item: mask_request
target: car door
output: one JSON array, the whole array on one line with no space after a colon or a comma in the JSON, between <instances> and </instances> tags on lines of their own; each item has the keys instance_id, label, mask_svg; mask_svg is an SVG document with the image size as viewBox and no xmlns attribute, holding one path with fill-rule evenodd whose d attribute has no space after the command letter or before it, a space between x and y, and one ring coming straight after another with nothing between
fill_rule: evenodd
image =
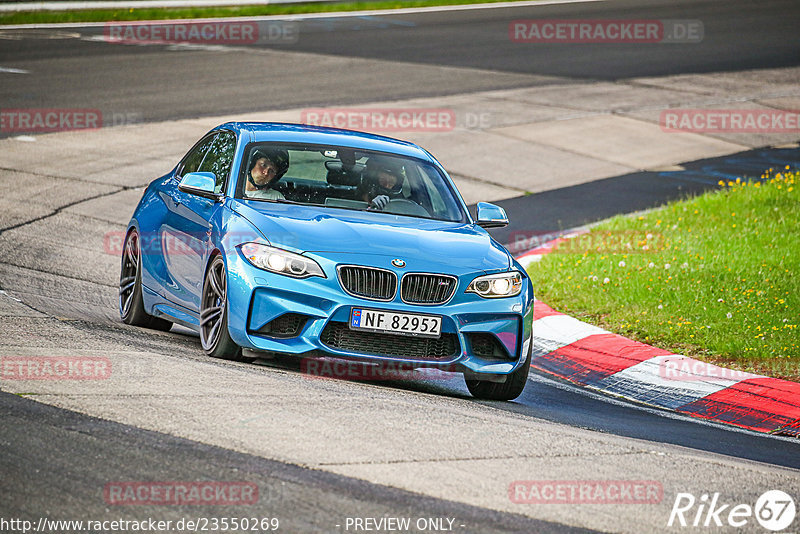
<instances>
[{"instance_id":1,"label":"car door","mask_svg":"<svg viewBox=\"0 0 800 534\"><path fill-rule=\"evenodd\" d=\"M154 289L159 295L175 303L179 300L179 287L172 273L177 270L173 265L174 261L180 262L184 247L180 243L176 243L177 235L175 212L178 208L178 183L183 174L197 170L217 135L217 131L206 135L193 146L180 161L171 175L161 182L154 190L155 194L154 201L161 203L161 208L153 209L161 216L138 221L142 235L143 249L148 252L141 257L144 265L143 273L152 273L152 278L143 275L143 284Z\"/></svg>"},{"instance_id":2,"label":"car door","mask_svg":"<svg viewBox=\"0 0 800 534\"><path fill-rule=\"evenodd\" d=\"M215 191L219 193L223 192L235 151L236 137L232 132L222 130L204 139L196 147L196 151L188 154L184 165L177 170L174 182L167 192L171 200L169 213L162 232L162 248L165 252L165 262L171 283L167 285L168 298L174 302L195 312L199 310L205 264L208 254L211 231L209 222L215 210L220 209L223 204L192 194L183 192L178 189L178 184L183 176L190 172L211 172L215 174L216 182Z\"/></svg>"}]
</instances>

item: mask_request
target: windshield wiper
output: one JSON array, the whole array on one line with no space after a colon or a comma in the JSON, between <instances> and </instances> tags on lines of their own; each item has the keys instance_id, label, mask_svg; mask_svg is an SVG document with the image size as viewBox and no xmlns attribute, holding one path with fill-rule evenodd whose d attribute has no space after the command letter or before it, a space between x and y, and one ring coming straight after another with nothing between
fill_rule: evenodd
<instances>
[{"instance_id":1,"label":"windshield wiper","mask_svg":"<svg viewBox=\"0 0 800 534\"><path fill-rule=\"evenodd\" d=\"M263 202L281 203L285 204L302 205L311 205L305 203L283 199L267 199L255 197L249 197L244 200L255 200Z\"/></svg>"}]
</instances>

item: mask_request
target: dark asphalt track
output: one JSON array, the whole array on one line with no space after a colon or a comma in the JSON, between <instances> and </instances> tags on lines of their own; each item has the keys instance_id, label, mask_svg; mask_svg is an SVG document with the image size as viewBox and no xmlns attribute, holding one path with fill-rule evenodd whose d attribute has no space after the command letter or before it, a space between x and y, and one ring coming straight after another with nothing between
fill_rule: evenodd
<instances>
[{"instance_id":1,"label":"dark asphalt track","mask_svg":"<svg viewBox=\"0 0 800 534\"><path fill-rule=\"evenodd\" d=\"M595 431L650 441L670 444L780 466L800 469L800 444L792 438L777 438L749 431L741 431L719 424L708 424L659 409L643 408L624 401L613 402L602 395L593 393L550 376L532 373L523 395L511 403L485 403L497 409L527 416ZM380 382L381 386L468 398L469 394L459 380L442 384L419 381L393 382ZM282 369L293 368L299 372L295 362L286 362Z\"/></svg>"},{"instance_id":2,"label":"dark asphalt track","mask_svg":"<svg viewBox=\"0 0 800 534\"><path fill-rule=\"evenodd\" d=\"M669 74L732 71L797 65L800 60L800 40L796 39L800 20L800 3L793 0L732 0L623 0L542 6L367 17L334 17L301 21L298 43L248 47L249 54L197 49L191 50L161 46L126 46L84 40L73 37L102 36L102 28L73 28L59 31L39 30L22 34L15 30L0 31L0 66L29 70L30 74L0 74L0 103L4 107L70 107L100 109L105 113L139 113L145 122L305 106L327 106L579 81L608 80ZM699 44L520 44L509 41L508 26L512 20L533 18L664 19L701 20L705 36ZM275 55L273 51L322 54L318 55ZM352 58L375 60L355 63Z\"/></svg>"},{"instance_id":3,"label":"dark asphalt track","mask_svg":"<svg viewBox=\"0 0 800 534\"><path fill-rule=\"evenodd\" d=\"M800 4L791 0L749 2L740 0L721 2L714 0L623 0L609 2L585 3L416 15L404 15L372 21L348 21L306 22L301 27L301 38L295 47L300 50L318 53L485 69L496 71L564 77L573 79L602 80L689 73L729 71L796 65L800 54L796 33L800 20ZM613 45L581 44L520 44L511 42L508 36L509 21L519 19L688 19L701 21L706 32L702 44ZM329 38L332 31L338 31L336 40Z\"/></svg>"},{"instance_id":4,"label":"dark asphalt track","mask_svg":"<svg viewBox=\"0 0 800 534\"><path fill-rule=\"evenodd\" d=\"M794 439L773 437L749 431L739 431L722 424L709 424L656 408L643 408L625 401L614 402L600 394L593 393L546 374L536 374L534 370L522 395L513 402L503 403L485 402L496 409L595 431L650 441L664 443L786 467L800 469L800 444ZM415 381L379 382L380 386L431 393L438 395L471 398L459 379L445 382ZM271 366L301 372L295 359L270 361Z\"/></svg>"}]
</instances>

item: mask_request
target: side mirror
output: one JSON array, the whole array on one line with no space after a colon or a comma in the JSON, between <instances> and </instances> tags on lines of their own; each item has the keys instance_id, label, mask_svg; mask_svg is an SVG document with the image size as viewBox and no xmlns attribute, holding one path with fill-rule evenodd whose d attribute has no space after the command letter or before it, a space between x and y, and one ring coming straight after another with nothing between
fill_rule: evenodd
<instances>
[{"instance_id":1,"label":"side mirror","mask_svg":"<svg viewBox=\"0 0 800 534\"><path fill-rule=\"evenodd\" d=\"M507 226L509 223L508 218L504 209L496 205L484 202L477 202L477 224L484 228L498 228Z\"/></svg>"},{"instance_id":2,"label":"side mirror","mask_svg":"<svg viewBox=\"0 0 800 534\"><path fill-rule=\"evenodd\" d=\"M195 172L188 173L182 177L178 187L180 191L210 199L215 201L219 201L223 195L215 192L216 178L214 174L209 172Z\"/></svg>"}]
</instances>

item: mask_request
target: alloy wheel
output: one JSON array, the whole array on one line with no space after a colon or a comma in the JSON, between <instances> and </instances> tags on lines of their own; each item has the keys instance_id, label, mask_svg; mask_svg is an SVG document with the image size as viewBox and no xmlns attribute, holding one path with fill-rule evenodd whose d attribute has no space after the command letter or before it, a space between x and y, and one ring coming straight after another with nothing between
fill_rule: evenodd
<instances>
[{"instance_id":1,"label":"alloy wheel","mask_svg":"<svg viewBox=\"0 0 800 534\"><path fill-rule=\"evenodd\" d=\"M129 315L135 292L139 268L139 240L138 233L134 230L129 234L124 247L121 271L119 285L119 308L121 316L126 317Z\"/></svg>"},{"instance_id":2,"label":"alloy wheel","mask_svg":"<svg viewBox=\"0 0 800 534\"><path fill-rule=\"evenodd\" d=\"M225 265L220 257L213 261L208 273L203 294L200 321L201 342L204 350L211 351L217 344L222 333L227 300L227 292L225 270Z\"/></svg>"}]
</instances>

